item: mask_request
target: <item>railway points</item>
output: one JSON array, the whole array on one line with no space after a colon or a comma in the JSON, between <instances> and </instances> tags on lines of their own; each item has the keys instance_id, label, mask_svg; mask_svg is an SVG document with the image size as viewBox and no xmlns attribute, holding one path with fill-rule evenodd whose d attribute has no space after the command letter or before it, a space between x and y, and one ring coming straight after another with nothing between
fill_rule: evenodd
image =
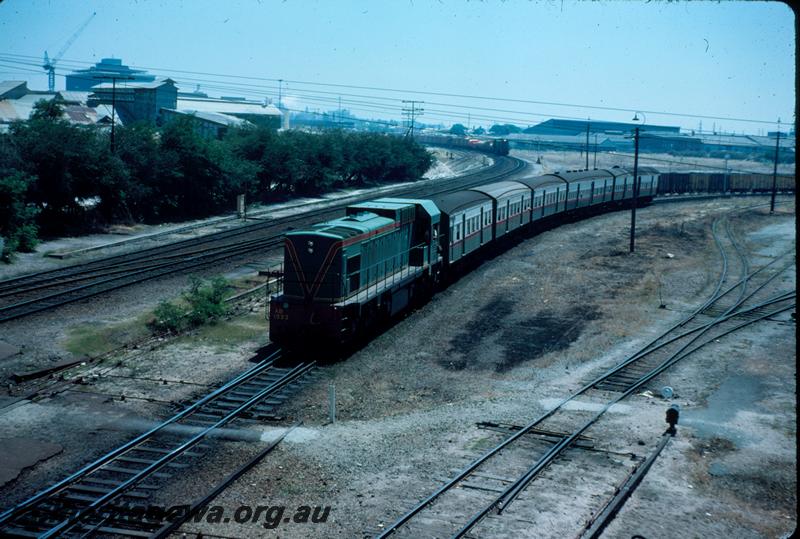
<instances>
[{"instance_id":1,"label":"railway points","mask_svg":"<svg viewBox=\"0 0 800 539\"><path fill-rule=\"evenodd\" d=\"M125 503L143 505L155 488L151 481L171 478L168 469L188 469L190 464L178 461L199 457L197 448L215 432L221 430L234 420L262 421L274 417L274 410L314 367L313 363L284 368L274 366L282 351L276 349L256 365L142 434L102 456L67 477L6 510L0 516L0 529L4 536L60 537L92 533L135 536L147 536L158 531L164 523L145 520L126 521Z\"/></svg>"},{"instance_id":2,"label":"railway points","mask_svg":"<svg viewBox=\"0 0 800 539\"><path fill-rule=\"evenodd\" d=\"M796 293L792 290L774 290L764 294L773 281L792 268L794 251L783 253L753 272L749 272L747 259L725 221L725 239L721 238L718 229L719 221L715 221L712 228L713 238L719 249L721 266L719 280L710 297L698 306L693 312L610 370L588 383L527 425L517 430L391 524L377 536L382 539L392 536L439 536L462 537L476 533L475 528L483 525L489 532L477 531L478 536L495 536L523 534L526 527L513 528L518 522L511 516L512 524L500 523L500 515L506 512L534 480L598 422L611 407L640 390L674 364L720 338L757 322L783 314L796 308ZM565 424L573 425L552 444L533 456L527 443L522 448L511 446L535 428L553 429L551 422L563 430ZM597 413L577 414L564 406L580 396L598 404ZM529 492L517 513L524 515L536 510L537 502ZM504 477L492 486L475 486L475 476ZM738 257L739 275L732 279L731 261ZM571 463L562 460L560 474L570 474ZM461 489L471 478L475 492ZM612 395L591 395L595 389ZM528 468L519 465L526 462L534 463ZM481 503L480 494L488 500ZM552 417L564 413L564 418ZM487 519L492 514L496 519Z\"/></svg>"}]
</instances>

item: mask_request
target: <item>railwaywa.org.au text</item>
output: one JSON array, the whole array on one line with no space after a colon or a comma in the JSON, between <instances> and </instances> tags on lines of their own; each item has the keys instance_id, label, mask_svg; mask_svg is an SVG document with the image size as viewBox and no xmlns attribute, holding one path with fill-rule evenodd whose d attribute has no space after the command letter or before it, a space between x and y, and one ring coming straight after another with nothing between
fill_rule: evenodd
<instances>
[{"instance_id":1,"label":"railwaywa.org.au text","mask_svg":"<svg viewBox=\"0 0 800 539\"><path fill-rule=\"evenodd\" d=\"M193 512L185 522L192 523L225 524L229 523L246 524L259 524L266 529L274 529L283 524L317 524L324 523L328 520L331 510L331 506L309 506L303 505L293 509L278 505L264 505L252 506L244 505L231 509L217 505L200 507ZM177 505L166 508L158 506L143 507L139 506L118 507L118 520L160 522L165 523L184 518L191 510L190 505Z\"/></svg>"}]
</instances>

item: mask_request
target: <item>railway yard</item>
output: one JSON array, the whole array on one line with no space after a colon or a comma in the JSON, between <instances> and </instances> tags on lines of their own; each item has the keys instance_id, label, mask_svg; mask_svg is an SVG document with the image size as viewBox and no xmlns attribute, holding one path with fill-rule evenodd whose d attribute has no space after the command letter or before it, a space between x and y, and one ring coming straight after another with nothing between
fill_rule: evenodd
<instances>
[{"instance_id":1,"label":"railway yard","mask_svg":"<svg viewBox=\"0 0 800 539\"><path fill-rule=\"evenodd\" d=\"M326 537L784 537L796 527L795 201L784 195L771 216L768 196L744 196L657 203L638 210L637 252L628 255L629 212L619 211L561 225L524 240L490 258L340 363L309 356L296 366L281 363L281 351L269 344L266 316L269 277L255 274L280 260L280 232L324 220L342 210L320 203L301 215L291 206L242 228L219 223L159 237L106 250L78 273L67 267L88 255L38 262L32 259L0 281L0 341L10 346L0 366L6 389L0 396L0 442L4 455L1 533L89 536ZM158 300L179 295L189 274L232 278L241 292L223 321L177 336L151 335L145 323ZM399 194L421 196L542 171L529 151L526 164L512 159L441 165L425 184L401 187ZM194 518L168 527L156 519L124 521L108 503L173 507L198 502L217 485L222 485L207 502L226 511L224 519ZM330 507L324 522L299 522L287 517L299 506ZM237 523L235 510L244 507L288 507ZM665 434L667 409L679 408L675 437ZM640 473L644 476L626 500L618 497ZM50 273L25 281L34 263ZM355 193L345 201L375 198L375 193ZM61 244L52 248L69 250L87 245ZM249 460L253 467L229 478ZM464 175L448 180L453 167ZM329 404L335 389L334 422ZM208 230L222 231L208 241Z\"/></svg>"}]
</instances>

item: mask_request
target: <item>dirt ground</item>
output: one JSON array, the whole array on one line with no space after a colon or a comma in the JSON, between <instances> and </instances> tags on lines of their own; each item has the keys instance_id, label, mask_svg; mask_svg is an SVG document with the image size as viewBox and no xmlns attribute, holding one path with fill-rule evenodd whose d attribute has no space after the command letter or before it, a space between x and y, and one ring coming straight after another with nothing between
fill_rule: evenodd
<instances>
[{"instance_id":1,"label":"dirt ground","mask_svg":"<svg viewBox=\"0 0 800 539\"><path fill-rule=\"evenodd\" d=\"M456 471L502 438L475 425L482 421L523 424L550 408L554 403L692 309L712 289L718 270L709 229L714 217L728 208L763 203L764 199L749 199L655 205L638 211L637 253L627 254L628 212L609 214L542 233L489 260L343 362L320 368L316 380L280 410L288 420L272 426L242 428L238 441L212 441L213 466L196 466L155 500L166 505L189 502L264 446L256 439L273 435L295 421L303 421L264 461L224 492L214 503L231 513L239 506L286 506L286 516L300 506L331 506L325 523L278 522L274 530L259 522L188 523L182 529L234 537L369 537L437 488ZM685 361L652 388L668 383L677 391L672 401L640 395L616 411L605 432L596 432L609 456L633 448L645 456L664 430L663 412L673 401L681 404L683 417L678 434L604 536L779 537L796 527L795 335L793 323L764 322ZM247 359L266 339L263 305L254 305L248 314L174 341L158 342L121 358L122 365L73 392L6 410L0 421L0 437L48 435L48 441L64 446L61 453L22 473L19 479L0 489L3 506L15 502L170 413L175 402L192 397L249 366ZM790 202L773 217L751 211L735 221L735 229L752 253L763 257L794 242L794 205ZM558 480L545 477L535 488L554 493L546 510L547 525L538 527L532 537L561 537L577 534L575 508L600 504L604 496L589 492L571 504L557 495ZM329 424L328 393L334 383L337 397L336 423Z\"/></svg>"}]
</instances>

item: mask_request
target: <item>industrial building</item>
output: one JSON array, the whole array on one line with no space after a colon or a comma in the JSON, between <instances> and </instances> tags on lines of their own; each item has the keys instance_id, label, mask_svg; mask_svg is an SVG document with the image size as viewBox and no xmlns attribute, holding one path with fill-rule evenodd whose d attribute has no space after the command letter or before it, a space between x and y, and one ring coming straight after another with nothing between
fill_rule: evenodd
<instances>
[{"instance_id":1,"label":"industrial building","mask_svg":"<svg viewBox=\"0 0 800 539\"><path fill-rule=\"evenodd\" d=\"M146 83L155 81L156 77L143 70L133 69L123 64L121 59L109 58L104 58L99 62L90 68L84 69L76 70L66 76L66 91L89 91L94 86L104 81L115 78L121 80Z\"/></svg>"},{"instance_id":2,"label":"industrial building","mask_svg":"<svg viewBox=\"0 0 800 539\"><path fill-rule=\"evenodd\" d=\"M634 151L633 131L638 127L640 131L639 147L642 152L663 153L677 153L689 155L729 155L738 157L761 156L770 151L774 151L776 136L739 135L715 133L681 133L680 127L632 123L551 119L529 128L520 133L506 135L513 147L532 150L583 151L587 146L587 123L589 133L588 146L590 151ZM793 131L782 135L780 144L782 151L795 152L795 135Z\"/></svg>"},{"instance_id":3,"label":"industrial building","mask_svg":"<svg viewBox=\"0 0 800 539\"><path fill-rule=\"evenodd\" d=\"M104 124L111 124L111 105L87 106L88 92L76 92L62 91L58 92L36 91L28 89L26 81L2 81L0 85L0 131L6 131L12 122L28 120L36 103L42 101L58 100L62 104L64 111L63 118L72 123L84 125Z\"/></svg>"},{"instance_id":4,"label":"industrial building","mask_svg":"<svg viewBox=\"0 0 800 539\"><path fill-rule=\"evenodd\" d=\"M167 78L148 82L103 83L93 86L88 101L88 106L95 106L99 104L114 105L123 123L129 123L140 121L155 123L160 122L160 112L162 108L174 108L177 101L177 87L172 79Z\"/></svg>"}]
</instances>

